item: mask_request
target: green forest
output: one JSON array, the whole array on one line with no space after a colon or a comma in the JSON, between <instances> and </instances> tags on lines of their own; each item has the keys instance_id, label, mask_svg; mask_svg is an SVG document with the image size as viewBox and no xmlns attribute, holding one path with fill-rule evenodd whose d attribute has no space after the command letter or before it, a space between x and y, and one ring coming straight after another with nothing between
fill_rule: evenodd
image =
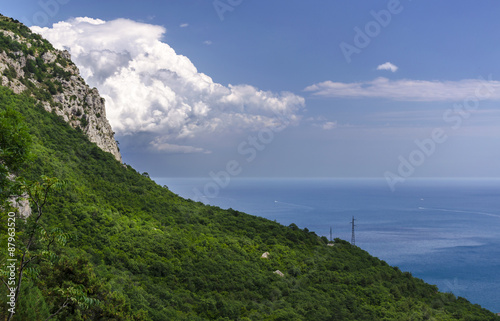
<instances>
[{"instance_id":1,"label":"green forest","mask_svg":"<svg viewBox=\"0 0 500 321\"><path fill-rule=\"evenodd\" d=\"M227 210L184 199L130 167L121 163L89 141L79 128L73 129L60 116L45 111L39 101L52 101L51 96L59 90L57 82L51 79L62 72L36 59L25 67L26 71L46 84L42 87L29 86L23 94L14 94L10 89L0 86L0 259L2 284L0 288L0 319L5 320L261 320L499 320L493 313L450 293L440 293L438 289L340 239L329 245L327 239L293 224L286 226L231 209ZM17 22L3 18L0 29L10 30L31 41L31 48L0 35L0 50L16 56L11 52L29 50L35 57L54 48ZM9 264L13 258L17 260L16 285L22 279L13 316L9 311ZM30 201L32 215L25 219L10 205L9 196L21 195ZM3 76L17 78L12 71L6 70ZM29 79L19 79L28 85Z\"/></svg>"}]
</instances>

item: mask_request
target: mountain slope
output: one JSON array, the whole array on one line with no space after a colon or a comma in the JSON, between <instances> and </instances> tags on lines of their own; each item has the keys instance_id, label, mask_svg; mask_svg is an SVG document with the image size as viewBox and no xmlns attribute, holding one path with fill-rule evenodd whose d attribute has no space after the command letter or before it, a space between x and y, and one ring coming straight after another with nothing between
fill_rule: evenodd
<instances>
[{"instance_id":1,"label":"mountain slope","mask_svg":"<svg viewBox=\"0 0 500 321\"><path fill-rule=\"evenodd\" d=\"M438 293L437 288L395 268L338 238L333 246L328 246L326 239L293 225L287 226L232 210L224 210L180 198L165 187L161 187L129 166L125 166L91 142L79 126L73 129L55 109L48 113L44 107L46 101L38 99L35 88L17 94L7 87L0 87L0 111L12 108L21 114L32 138L32 158L18 174L27 180L39 181L41 176L55 177L64 183L64 188L52 192L40 222L45 230L63 231L67 244L48 243L39 235L33 251L41 251L49 244L54 255L34 260L21 293L16 320L44 320L52 314L57 313L52 320L499 320L492 313L451 294ZM26 223L18 218L18 243L25 241L33 216ZM1 246L6 249L7 213L3 211L0 218ZM77 296L67 293L82 288L86 297L98 300L96 304L81 304ZM5 317L7 307L1 304L0 317ZM6 251L1 251L0 262L6 262ZM5 298L8 290L1 286L0 296ZM268 259L260 256L269 251Z\"/></svg>"},{"instance_id":2,"label":"mountain slope","mask_svg":"<svg viewBox=\"0 0 500 321\"><path fill-rule=\"evenodd\" d=\"M114 155L117 160L121 161L121 156L110 125L106 118L105 103L95 88L91 89L80 76L78 69L71 60L69 52L56 50L52 45L38 35L33 33L26 27L0 14L0 65L1 85L11 88L15 93L28 92L49 112L53 111L60 116L74 128L80 127L91 141L95 143L104 150Z\"/></svg>"}]
</instances>

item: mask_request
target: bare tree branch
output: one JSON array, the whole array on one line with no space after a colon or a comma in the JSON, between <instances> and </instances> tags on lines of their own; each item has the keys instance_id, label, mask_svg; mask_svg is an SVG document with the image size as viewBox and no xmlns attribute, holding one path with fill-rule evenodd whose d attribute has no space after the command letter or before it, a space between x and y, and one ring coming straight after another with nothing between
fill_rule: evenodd
<instances>
[{"instance_id":1,"label":"bare tree branch","mask_svg":"<svg viewBox=\"0 0 500 321\"><path fill-rule=\"evenodd\" d=\"M63 304L64 305L61 305L57 311L51 315L46 319L44 320L46 321L50 319L59 313L65 308L68 306L70 298L67 298Z\"/></svg>"}]
</instances>

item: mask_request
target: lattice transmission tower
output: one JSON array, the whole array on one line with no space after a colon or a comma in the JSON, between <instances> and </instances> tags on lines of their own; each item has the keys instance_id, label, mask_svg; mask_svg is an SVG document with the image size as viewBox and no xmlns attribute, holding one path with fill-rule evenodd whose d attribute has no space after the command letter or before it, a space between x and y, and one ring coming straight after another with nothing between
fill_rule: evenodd
<instances>
[{"instance_id":1,"label":"lattice transmission tower","mask_svg":"<svg viewBox=\"0 0 500 321\"><path fill-rule=\"evenodd\" d=\"M355 219L353 215L352 219L352 223L351 221L352 227L351 244L351 245L355 245Z\"/></svg>"}]
</instances>

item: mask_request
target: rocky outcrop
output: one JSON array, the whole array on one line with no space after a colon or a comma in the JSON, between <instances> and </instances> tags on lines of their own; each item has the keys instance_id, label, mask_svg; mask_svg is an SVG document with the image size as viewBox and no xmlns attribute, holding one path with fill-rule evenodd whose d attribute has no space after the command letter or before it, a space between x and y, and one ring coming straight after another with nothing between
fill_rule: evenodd
<instances>
[{"instance_id":1,"label":"rocky outcrop","mask_svg":"<svg viewBox=\"0 0 500 321\"><path fill-rule=\"evenodd\" d=\"M277 276L284 277L285 276L284 273L279 270L277 270L272 273L279 275Z\"/></svg>"},{"instance_id":2,"label":"rocky outcrop","mask_svg":"<svg viewBox=\"0 0 500 321\"><path fill-rule=\"evenodd\" d=\"M31 209L29 201L27 199L28 195L24 195L21 197L17 198L13 198L10 200L11 204L13 207L18 209L19 215L22 219L27 219L30 215L31 217Z\"/></svg>"},{"instance_id":3,"label":"rocky outcrop","mask_svg":"<svg viewBox=\"0 0 500 321\"><path fill-rule=\"evenodd\" d=\"M99 94L97 88L90 88L81 77L78 69L72 61L69 52L56 50L49 43L37 36L26 32L25 37L9 30L0 30L0 37L11 42L11 46L0 48L0 65L1 85L11 88L17 94L26 92L33 96L43 108L49 112L53 112L60 116L74 128L79 128L86 134L90 141L95 143L103 150L112 154L118 161L122 161L118 146L114 137L114 133L106 117L105 101ZM0 19L6 18L0 15Z\"/></svg>"},{"instance_id":4,"label":"rocky outcrop","mask_svg":"<svg viewBox=\"0 0 500 321\"><path fill-rule=\"evenodd\" d=\"M100 95L96 88L90 88L79 75L77 67L73 66L72 71L77 71L68 79L62 79L61 83L64 91L53 96L53 99L57 106L54 111L59 115L74 128L80 127L88 137L90 141L95 143L103 150L111 153L115 158L121 162L121 155L119 151L117 143L114 138L114 133L106 117L105 100ZM54 109L48 104L44 104L45 109L51 111Z\"/></svg>"}]
</instances>

